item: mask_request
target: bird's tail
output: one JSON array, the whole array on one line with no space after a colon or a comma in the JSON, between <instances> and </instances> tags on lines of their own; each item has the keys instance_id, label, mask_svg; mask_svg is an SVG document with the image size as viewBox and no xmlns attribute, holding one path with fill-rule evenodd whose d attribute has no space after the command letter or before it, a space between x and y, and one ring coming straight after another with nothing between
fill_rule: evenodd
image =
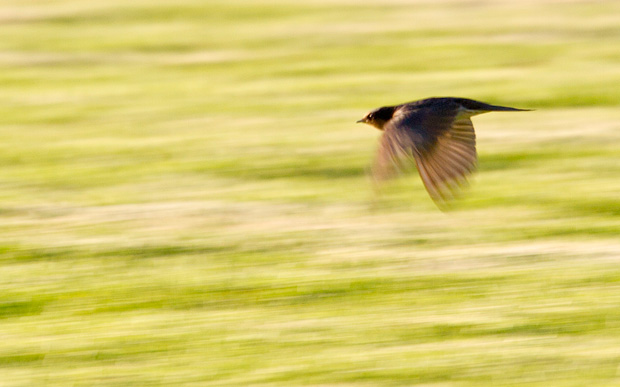
<instances>
[{"instance_id":1,"label":"bird's tail","mask_svg":"<svg viewBox=\"0 0 620 387\"><path fill-rule=\"evenodd\" d=\"M532 109L525 109L509 107L502 106L496 105L484 104L486 105L484 109L481 110L488 111L532 111Z\"/></svg>"},{"instance_id":2,"label":"bird's tail","mask_svg":"<svg viewBox=\"0 0 620 387\"><path fill-rule=\"evenodd\" d=\"M494 105L489 104L482 102L469 99L461 98L463 99L458 99L458 103L459 101L465 109L476 112L478 114L493 111L531 111L531 109L524 109Z\"/></svg>"}]
</instances>

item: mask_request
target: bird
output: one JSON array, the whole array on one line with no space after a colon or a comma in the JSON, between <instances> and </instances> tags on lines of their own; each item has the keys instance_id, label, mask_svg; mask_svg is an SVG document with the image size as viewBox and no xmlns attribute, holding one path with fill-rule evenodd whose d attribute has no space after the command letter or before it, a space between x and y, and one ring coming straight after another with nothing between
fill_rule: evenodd
<instances>
[{"instance_id":1,"label":"bird","mask_svg":"<svg viewBox=\"0 0 620 387\"><path fill-rule=\"evenodd\" d=\"M476 136L471 117L480 114L495 111L527 111L532 110L494 105L466 98L448 97L434 97L401 104L373 109L357 122L368 124L382 131L377 152L371 170L371 174L377 182L391 178L415 164L423 183L431 198L440 210L447 210L454 199L458 197L464 187L468 185L467 179L477 168Z\"/></svg>"}]
</instances>

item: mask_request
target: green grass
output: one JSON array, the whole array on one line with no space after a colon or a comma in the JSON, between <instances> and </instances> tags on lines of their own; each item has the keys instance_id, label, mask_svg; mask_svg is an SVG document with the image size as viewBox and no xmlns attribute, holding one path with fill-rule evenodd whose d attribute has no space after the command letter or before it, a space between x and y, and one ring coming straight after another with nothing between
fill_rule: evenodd
<instances>
[{"instance_id":1,"label":"green grass","mask_svg":"<svg viewBox=\"0 0 620 387\"><path fill-rule=\"evenodd\" d=\"M620 384L620 78L620 2L495 1L313 1L273 0L39 1L5 0L0 7L0 198L0 386L499 386L614 386ZM491 114L475 117L481 168L465 197L448 214L436 210L415 173L389 183L376 192L367 174L379 132L353 123L374 107L443 94L537 110L519 114Z\"/></svg>"}]
</instances>

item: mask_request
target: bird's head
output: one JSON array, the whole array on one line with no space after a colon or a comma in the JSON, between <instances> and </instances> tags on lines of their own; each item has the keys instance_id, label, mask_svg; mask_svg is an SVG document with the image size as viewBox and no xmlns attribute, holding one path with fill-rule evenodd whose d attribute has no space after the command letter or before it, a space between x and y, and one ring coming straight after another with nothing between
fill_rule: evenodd
<instances>
[{"instance_id":1,"label":"bird's head","mask_svg":"<svg viewBox=\"0 0 620 387\"><path fill-rule=\"evenodd\" d=\"M369 112L361 119L356 122L359 123L365 123L373 126L383 131L383 127L387 121L391 119L394 113L395 107L380 107L382 108L375 109Z\"/></svg>"}]
</instances>

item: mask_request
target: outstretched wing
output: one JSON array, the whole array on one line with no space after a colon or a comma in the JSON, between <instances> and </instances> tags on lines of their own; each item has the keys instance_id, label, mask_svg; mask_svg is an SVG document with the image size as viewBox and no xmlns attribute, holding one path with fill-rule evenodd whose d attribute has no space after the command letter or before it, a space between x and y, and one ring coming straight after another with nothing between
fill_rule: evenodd
<instances>
[{"instance_id":1,"label":"outstretched wing","mask_svg":"<svg viewBox=\"0 0 620 387\"><path fill-rule=\"evenodd\" d=\"M400 170L406 169L408 165L415 164L427 190L434 201L441 208L458 195L462 187L466 185L468 176L475 170L477 161L475 132L468 111L455 103L443 103L435 106L399 111L390 123L385 126L373 170L373 176L379 180L391 177Z\"/></svg>"}]
</instances>

